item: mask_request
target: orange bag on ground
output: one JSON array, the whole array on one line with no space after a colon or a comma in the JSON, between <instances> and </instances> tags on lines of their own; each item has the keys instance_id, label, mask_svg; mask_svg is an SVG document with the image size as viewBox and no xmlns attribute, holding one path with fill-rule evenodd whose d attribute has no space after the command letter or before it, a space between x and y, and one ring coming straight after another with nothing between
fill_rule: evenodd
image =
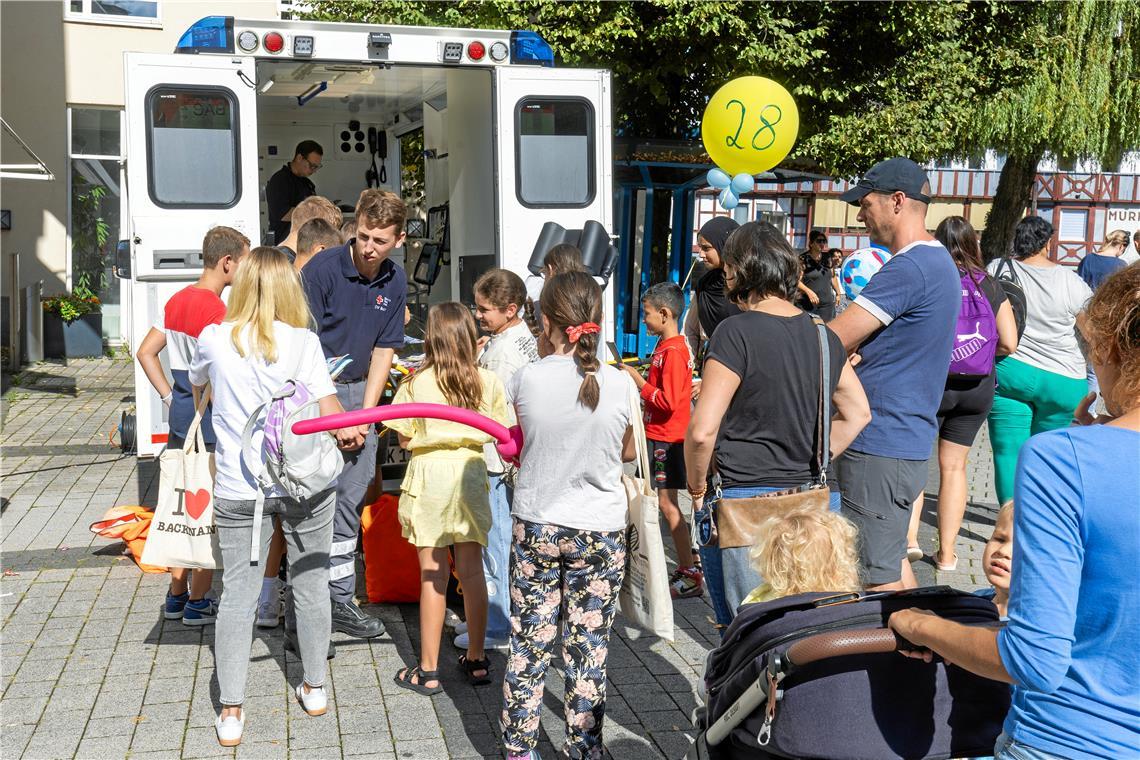
<instances>
[{"instance_id":1,"label":"orange bag on ground","mask_svg":"<svg viewBox=\"0 0 1140 760\"><path fill-rule=\"evenodd\" d=\"M364 553L366 589L369 602L407 603L418 602L420 598L420 571L416 549L402 535L402 530L397 516L398 508L398 496L384 493L378 500L364 508L361 518L362 538Z\"/></svg>"},{"instance_id":2,"label":"orange bag on ground","mask_svg":"<svg viewBox=\"0 0 1140 760\"><path fill-rule=\"evenodd\" d=\"M168 568L144 564L141 560L154 511L143 506L117 506L108 510L102 519L91 524L90 531L103 538L123 540L135 562L144 573L166 573Z\"/></svg>"}]
</instances>

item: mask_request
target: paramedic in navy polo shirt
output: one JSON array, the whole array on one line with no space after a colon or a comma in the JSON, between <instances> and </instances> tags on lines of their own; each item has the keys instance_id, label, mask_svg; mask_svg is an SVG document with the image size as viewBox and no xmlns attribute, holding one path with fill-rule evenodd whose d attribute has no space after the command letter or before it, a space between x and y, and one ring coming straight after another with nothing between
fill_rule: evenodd
<instances>
[{"instance_id":1,"label":"paramedic in navy polo shirt","mask_svg":"<svg viewBox=\"0 0 1140 760\"><path fill-rule=\"evenodd\" d=\"M378 406L397 349L403 345L407 282L405 272L388 258L393 250L403 244L406 206L399 196L387 191L369 189L362 191L355 211L356 237L345 244L319 252L302 269L302 282L315 320L325 357L351 355L352 361L336 379L338 398L346 411ZM377 435L372 424L336 433L346 463L337 483L337 501L329 563L333 630L364 639L381 635L385 630L381 621L364 613L354 602L356 580L354 560L365 493L374 478L377 455Z\"/></svg>"},{"instance_id":2,"label":"paramedic in navy polo shirt","mask_svg":"<svg viewBox=\"0 0 1140 760\"><path fill-rule=\"evenodd\" d=\"M949 367L962 291L959 272L946 248L928 233L925 222L930 190L925 171L909 158L896 157L878 163L839 198L860 208L857 218L866 226L872 242L886 245L893 255L845 311L828 324L850 352L857 352L862 360L854 367L870 401L872 419L834 464L842 498L842 513L858 526L863 579L869 588L885 590L917 586L906 555L906 535L913 501L925 490L928 462L937 433L937 416Z\"/></svg>"},{"instance_id":3,"label":"paramedic in navy polo shirt","mask_svg":"<svg viewBox=\"0 0 1140 760\"><path fill-rule=\"evenodd\" d=\"M322 167L323 148L314 140L305 140L297 145L293 159L272 175L266 185L265 192L268 222L273 235L273 244L283 243L290 232L290 221L293 210L302 200L316 194L315 185L309 178Z\"/></svg>"}]
</instances>

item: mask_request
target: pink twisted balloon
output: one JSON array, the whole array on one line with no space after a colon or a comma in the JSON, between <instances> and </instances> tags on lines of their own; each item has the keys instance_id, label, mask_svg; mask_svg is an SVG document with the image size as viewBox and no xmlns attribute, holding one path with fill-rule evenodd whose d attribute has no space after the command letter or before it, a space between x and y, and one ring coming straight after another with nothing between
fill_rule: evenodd
<instances>
[{"instance_id":1,"label":"pink twisted balloon","mask_svg":"<svg viewBox=\"0 0 1140 760\"><path fill-rule=\"evenodd\" d=\"M455 422L475 428L495 438L497 451L508 461L516 462L521 452L523 441L521 428L517 425L509 428L479 413L466 409L442 404L424 403L407 403L380 406L334 414L297 422L290 428L294 434L303 435L402 418L428 418Z\"/></svg>"}]
</instances>

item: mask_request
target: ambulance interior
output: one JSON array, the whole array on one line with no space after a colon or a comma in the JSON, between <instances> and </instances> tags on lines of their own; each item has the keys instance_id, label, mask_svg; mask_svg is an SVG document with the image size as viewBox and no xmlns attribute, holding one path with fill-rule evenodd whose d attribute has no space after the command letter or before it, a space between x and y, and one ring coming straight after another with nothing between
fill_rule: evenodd
<instances>
[{"instance_id":1,"label":"ambulance interior","mask_svg":"<svg viewBox=\"0 0 1140 760\"><path fill-rule=\"evenodd\" d=\"M371 185L398 192L410 206L407 243L391 256L407 272L413 321L408 333L420 336L428 304L449 300L470 303L472 284L481 272L495 265L495 232L491 71L485 68L475 69L301 61L260 61L257 66L257 109L261 228L267 242L269 228L263 190L270 177L293 158L295 146L305 139L316 140L324 150L321 168L310 177L319 193L341 208L345 222L351 219L360 192Z\"/></svg>"}]
</instances>

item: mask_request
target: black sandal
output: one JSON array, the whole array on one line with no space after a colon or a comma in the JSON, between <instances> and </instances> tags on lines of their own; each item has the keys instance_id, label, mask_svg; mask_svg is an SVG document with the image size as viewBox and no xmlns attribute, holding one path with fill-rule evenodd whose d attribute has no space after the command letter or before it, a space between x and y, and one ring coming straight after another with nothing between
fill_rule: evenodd
<instances>
[{"instance_id":1,"label":"black sandal","mask_svg":"<svg viewBox=\"0 0 1140 760\"><path fill-rule=\"evenodd\" d=\"M439 677L438 671L424 671L417 665L404 668L397 672L394 678L395 683L399 686L427 696L435 695L443 691L442 684ZM425 681L437 681L437 685L433 687L424 686Z\"/></svg>"},{"instance_id":2,"label":"black sandal","mask_svg":"<svg viewBox=\"0 0 1140 760\"><path fill-rule=\"evenodd\" d=\"M464 654L459 656L459 666L464 671L469 682L473 686L487 685L492 682L490 677L491 671L491 664L489 660L486 656L482 659L476 660L470 659ZM475 671L484 671L484 675L480 676L475 675Z\"/></svg>"}]
</instances>

